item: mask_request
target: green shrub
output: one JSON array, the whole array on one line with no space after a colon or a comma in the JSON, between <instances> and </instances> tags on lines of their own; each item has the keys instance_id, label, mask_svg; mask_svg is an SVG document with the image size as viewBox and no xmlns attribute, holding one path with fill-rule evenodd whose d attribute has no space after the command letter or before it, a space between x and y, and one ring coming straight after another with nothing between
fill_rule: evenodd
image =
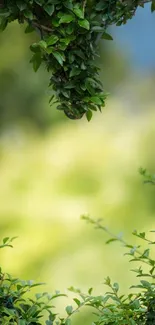
<instances>
[{"instance_id":1,"label":"green shrub","mask_svg":"<svg viewBox=\"0 0 155 325\"><path fill-rule=\"evenodd\" d=\"M147 0L128 1L116 0L99 1L89 0L78 1L74 0L47 0L18 0L14 1L10 0L0 0L0 30L3 31L10 22L17 20L21 24L25 22L27 23L26 33L37 30L41 39L39 42L31 45L31 49L33 56L31 60L34 70L37 71L43 61L51 75L50 84L55 92L58 103L59 101L58 109L63 111L70 119L80 119L85 113L89 121L92 116L92 111L101 110L105 103L106 94L103 90L103 88L98 76L98 68L95 63L95 59L98 54L97 44L101 37L107 40L113 40L106 30L112 24L120 25L126 23L128 19L132 18L138 6L143 6ZM155 9L154 0L152 2L152 11ZM49 100L52 101L53 97Z\"/></svg>"},{"instance_id":2,"label":"green shrub","mask_svg":"<svg viewBox=\"0 0 155 325\"><path fill-rule=\"evenodd\" d=\"M137 277L141 279L139 285L131 285L132 292L125 296L119 293L119 284L115 282L113 284L108 276L105 280L105 284L108 288L107 292L100 296L93 295L93 290L91 287L86 294L71 286L69 289L74 295L73 302L73 306L69 305L66 308L66 318L62 317L57 313L53 312L54 299L65 295L56 291L53 295L46 293L37 293L32 300L27 294L32 288L42 283L33 283L33 281L23 281L13 277L7 273L3 272L0 267L0 324L39 325L39 324L54 325L69 325L75 322L73 315L81 310L84 306L91 307L90 311L93 320L95 314L95 320L91 322L91 325L151 325L155 324L155 260L152 255L152 246L155 242L148 238L144 232L140 233L134 230L133 235L144 241L147 245L144 249L139 245L133 245L129 244L120 236L116 236L110 233L107 228L103 226L101 220L96 221L86 216L81 217L99 229L109 234L110 238L106 243L108 244L112 242L119 241L127 250L127 254L130 258L130 263L138 262L138 267L133 269ZM12 242L14 238L3 238L3 242L0 248L12 247ZM46 315L47 321L43 320ZM94 311L92 314L92 307Z\"/></svg>"}]
</instances>

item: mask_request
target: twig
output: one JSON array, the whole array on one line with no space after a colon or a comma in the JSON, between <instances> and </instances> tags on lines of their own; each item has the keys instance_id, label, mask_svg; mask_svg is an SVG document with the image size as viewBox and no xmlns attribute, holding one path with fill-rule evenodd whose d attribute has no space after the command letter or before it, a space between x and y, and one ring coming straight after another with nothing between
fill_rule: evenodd
<instances>
[{"instance_id":1,"label":"twig","mask_svg":"<svg viewBox=\"0 0 155 325\"><path fill-rule=\"evenodd\" d=\"M53 29L49 27L42 25L37 22L36 21L24 18L27 23L28 21L28 25L29 23L32 27L36 27L40 30L46 31L49 32L53 32Z\"/></svg>"},{"instance_id":2,"label":"twig","mask_svg":"<svg viewBox=\"0 0 155 325\"><path fill-rule=\"evenodd\" d=\"M83 5L83 14L85 12L86 4L87 4L87 0L84 0Z\"/></svg>"},{"instance_id":3,"label":"twig","mask_svg":"<svg viewBox=\"0 0 155 325\"><path fill-rule=\"evenodd\" d=\"M43 31L53 32L53 29L50 28L46 26L42 25L41 25L38 23L34 21L32 21L32 26L38 27L40 29L45 30Z\"/></svg>"},{"instance_id":4,"label":"twig","mask_svg":"<svg viewBox=\"0 0 155 325\"><path fill-rule=\"evenodd\" d=\"M85 220L89 223L93 224L97 230L98 229L103 230L105 232L113 239L117 241L118 241L123 244L124 247L127 247L134 248L134 252L136 253L140 256L144 255L143 254L135 245L135 247L131 245L130 245L124 240L119 236L117 236L112 233L105 227L101 224L101 220L99 219L100 220L95 220L87 216L83 215L81 218L84 220ZM150 262L145 261L146 260L142 260L140 261L148 265L151 265L151 263L149 263L152 261L151 258L148 258L148 261ZM149 243L152 243L148 240L144 239L147 241L149 241Z\"/></svg>"}]
</instances>

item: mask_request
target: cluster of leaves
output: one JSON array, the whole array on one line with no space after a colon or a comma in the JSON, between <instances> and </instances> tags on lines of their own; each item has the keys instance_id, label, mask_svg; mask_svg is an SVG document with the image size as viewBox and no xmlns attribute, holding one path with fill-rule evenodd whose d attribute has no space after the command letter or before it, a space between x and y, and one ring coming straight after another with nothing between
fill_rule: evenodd
<instances>
[{"instance_id":1,"label":"cluster of leaves","mask_svg":"<svg viewBox=\"0 0 155 325\"><path fill-rule=\"evenodd\" d=\"M153 249L149 249L153 245L155 245L155 241L147 238L145 232L140 232L134 231L133 235L140 239L148 245L145 249L140 245L132 245L128 243L122 238L122 234L117 236L112 234L102 223L102 220L95 221L88 216L82 216L82 219L95 226L96 229L99 229L107 233L110 237L105 244L107 244L118 241L129 251L123 255L128 255L130 258L130 262L138 262L138 267L131 270L135 272L137 277L142 279L138 285L132 285L130 289L134 289L135 292L128 294L128 296L121 295L119 292L119 287L118 283L112 284L109 277L105 280L105 284L110 288L110 291L105 294L102 299L100 314L98 313L99 319L92 324L95 325L105 324L112 325L154 325L155 323L155 259L150 255L153 254ZM143 280L147 278L147 281ZM150 231L154 233L155 231Z\"/></svg>"},{"instance_id":2,"label":"cluster of leaves","mask_svg":"<svg viewBox=\"0 0 155 325\"><path fill-rule=\"evenodd\" d=\"M46 322L47 325L52 325L56 317L56 314L52 312L52 307L54 299L65 295L57 291L52 295L51 295L46 292L36 294L34 299L29 298L26 296L31 289L35 287L44 284L42 283L35 283L32 280L26 281L21 280L17 278L13 278L10 274L2 272L2 268L0 268L0 325L6 325L10 324L15 325L15 324L22 325L42 325L41 320L45 312L48 314L48 319ZM14 238L5 237L0 247L1 248L8 247L12 247L12 242Z\"/></svg>"},{"instance_id":3,"label":"cluster of leaves","mask_svg":"<svg viewBox=\"0 0 155 325\"><path fill-rule=\"evenodd\" d=\"M85 306L90 307L94 310L91 325L147 325L155 325L155 259L150 255L153 253L148 246L152 246L155 242L146 237L145 232L139 233L135 230L132 234L147 243L147 247L144 249L139 245L132 245L124 241L123 237L112 235L107 228L103 226L101 220L95 221L86 215L81 218L94 225L96 229L104 230L111 238L106 242L107 244L118 241L127 249L127 254L130 258L130 262L138 262L138 268L133 269L138 278L142 278L139 284L130 287L134 292L130 293L126 296L121 294L118 283L112 283L108 276L105 280L105 285L108 286L108 290L105 294L97 296L93 294L93 288L88 289L88 293L84 293L73 287L68 288L74 294L73 305L68 305L65 309L66 313L66 317L62 317L58 314L53 312L53 299L66 295L57 292L51 295L46 292L41 294L37 293L34 299L28 297L27 294L32 288L42 284L31 281L24 281L11 277L8 273L4 273L0 267L0 317L2 325L14 324L23 325L40 325L44 323L43 316L47 315L46 325L71 325L73 320L72 316ZM13 238L9 239L8 237L3 239L3 242L0 248L11 246ZM144 278L148 278L147 282Z\"/></svg>"},{"instance_id":4,"label":"cluster of leaves","mask_svg":"<svg viewBox=\"0 0 155 325\"><path fill-rule=\"evenodd\" d=\"M125 22L133 16L138 5L142 5L139 0L128 1L114 0L97 1L91 0L4 0L0 0L0 30L3 31L9 22L16 20L20 23L27 23L26 33L36 30L38 31L41 39L39 42L31 45L31 49L33 56L31 60L34 70L37 71L43 61L45 62L47 69L52 75L50 81L50 85L55 92L58 104L57 108L65 112L68 117L72 119L80 119L85 113L89 121L92 116L92 111L101 110L105 103L106 94L103 90L103 88L98 76L98 69L94 62L97 52L97 46L98 40L102 37L109 40L113 38L106 32L107 27L112 24L120 25ZM55 98L52 95L50 102Z\"/></svg>"}]
</instances>

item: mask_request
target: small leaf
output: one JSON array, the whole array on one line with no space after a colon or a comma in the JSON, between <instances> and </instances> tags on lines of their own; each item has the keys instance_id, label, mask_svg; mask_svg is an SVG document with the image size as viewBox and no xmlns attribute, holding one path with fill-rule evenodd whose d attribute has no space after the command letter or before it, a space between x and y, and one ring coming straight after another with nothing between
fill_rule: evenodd
<instances>
[{"instance_id":1,"label":"small leaf","mask_svg":"<svg viewBox=\"0 0 155 325\"><path fill-rule=\"evenodd\" d=\"M139 233L139 235L140 237L145 239L145 232L141 232L143 233Z\"/></svg>"},{"instance_id":2,"label":"small leaf","mask_svg":"<svg viewBox=\"0 0 155 325\"><path fill-rule=\"evenodd\" d=\"M67 314L70 315L71 315L73 311L73 307L71 306L67 306L66 309Z\"/></svg>"},{"instance_id":3,"label":"small leaf","mask_svg":"<svg viewBox=\"0 0 155 325\"><path fill-rule=\"evenodd\" d=\"M105 284L109 286L111 283L111 279L110 281L109 275L105 280L104 284Z\"/></svg>"},{"instance_id":4,"label":"small leaf","mask_svg":"<svg viewBox=\"0 0 155 325\"><path fill-rule=\"evenodd\" d=\"M102 105L102 102L100 98L96 96L92 96L91 98L90 96L90 100L94 103L98 105Z\"/></svg>"},{"instance_id":5,"label":"small leaf","mask_svg":"<svg viewBox=\"0 0 155 325\"><path fill-rule=\"evenodd\" d=\"M60 24L64 23L68 23L67 24L73 21L74 19L74 17L72 15L68 14L64 15L63 15L60 20L59 22Z\"/></svg>"},{"instance_id":6,"label":"small leaf","mask_svg":"<svg viewBox=\"0 0 155 325\"><path fill-rule=\"evenodd\" d=\"M113 40L112 36L109 34L105 32L104 34L103 32L102 39L110 40Z\"/></svg>"},{"instance_id":7,"label":"small leaf","mask_svg":"<svg viewBox=\"0 0 155 325\"><path fill-rule=\"evenodd\" d=\"M9 237L5 237L3 240L3 244L5 244L9 239Z\"/></svg>"},{"instance_id":8,"label":"small leaf","mask_svg":"<svg viewBox=\"0 0 155 325\"><path fill-rule=\"evenodd\" d=\"M40 40L42 41L39 41L38 45L43 49L46 49L47 48L47 44L44 40Z\"/></svg>"},{"instance_id":9,"label":"small leaf","mask_svg":"<svg viewBox=\"0 0 155 325\"><path fill-rule=\"evenodd\" d=\"M41 57L39 53L35 53L30 61L32 64L33 62L33 68L36 73L39 68L42 62L42 61Z\"/></svg>"},{"instance_id":10,"label":"small leaf","mask_svg":"<svg viewBox=\"0 0 155 325\"><path fill-rule=\"evenodd\" d=\"M34 31L34 28L30 25L28 25L25 30L26 35L27 34L30 33Z\"/></svg>"},{"instance_id":11,"label":"small leaf","mask_svg":"<svg viewBox=\"0 0 155 325\"><path fill-rule=\"evenodd\" d=\"M63 65L63 61L64 63L65 59L64 55L59 52L55 51L53 51L51 52L56 59L59 63L62 67Z\"/></svg>"},{"instance_id":12,"label":"small leaf","mask_svg":"<svg viewBox=\"0 0 155 325\"><path fill-rule=\"evenodd\" d=\"M54 35L50 36L47 40L47 45L49 46L54 44L59 40L58 36Z\"/></svg>"},{"instance_id":13,"label":"small leaf","mask_svg":"<svg viewBox=\"0 0 155 325\"><path fill-rule=\"evenodd\" d=\"M78 20L78 22L79 26L87 30L91 29L90 28L90 25L88 20L84 19L82 20Z\"/></svg>"},{"instance_id":14,"label":"small leaf","mask_svg":"<svg viewBox=\"0 0 155 325\"><path fill-rule=\"evenodd\" d=\"M79 68L75 67L73 67L69 75L69 77L73 77L79 75L81 71Z\"/></svg>"},{"instance_id":15,"label":"small leaf","mask_svg":"<svg viewBox=\"0 0 155 325\"><path fill-rule=\"evenodd\" d=\"M65 321L65 325L71 325L71 321L72 320L68 319Z\"/></svg>"},{"instance_id":16,"label":"small leaf","mask_svg":"<svg viewBox=\"0 0 155 325\"><path fill-rule=\"evenodd\" d=\"M106 244L108 244L112 242L119 240L115 238L112 238L108 240L107 239Z\"/></svg>"},{"instance_id":17,"label":"small leaf","mask_svg":"<svg viewBox=\"0 0 155 325\"><path fill-rule=\"evenodd\" d=\"M151 288L151 283L147 282L149 281L142 280L140 281L144 288Z\"/></svg>"},{"instance_id":18,"label":"small leaf","mask_svg":"<svg viewBox=\"0 0 155 325\"><path fill-rule=\"evenodd\" d=\"M43 7L46 12L47 12L49 16L53 16L52 15L54 12L54 8L55 10L54 4L45 4L47 5L43 5L45 6Z\"/></svg>"},{"instance_id":19,"label":"small leaf","mask_svg":"<svg viewBox=\"0 0 155 325\"><path fill-rule=\"evenodd\" d=\"M116 281L113 285L113 288L115 292L118 292L119 288L118 282L117 284Z\"/></svg>"},{"instance_id":20,"label":"small leaf","mask_svg":"<svg viewBox=\"0 0 155 325\"><path fill-rule=\"evenodd\" d=\"M89 294L90 296L93 290L92 286L91 288L89 288L88 292Z\"/></svg>"},{"instance_id":21,"label":"small leaf","mask_svg":"<svg viewBox=\"0 0 155 325\"><path fill-rule=\"evenodd\" d=\"M86 113L86 115L88 122L92 119L92 115L93 115L91 110L88 110Z\"/></svg>"},{"instance_id":22,"label":"small leaf","mask_svg":"<svg viewBox=\"0 0 155 325\"><path fill-rule=\"evenodd\" d=\"M82 9L78 8L74 8L73 10L76 16L81 19L84 19L84 13Z\"/></svg>"},{"instance_id":23,"label":"small leaf","mask_svg":"<svg viewBox=\"0 0 155 325\"><path fill-rule=\"evenodd\" d=\"M81 302L76 298L73 299L78 306L82 305L81 304Z\"/></svg>"},{"instance_id":24,"label":"small leaf","mask_svg":"<svg viewBox=\"0 0 155 325\"><path fill-rule=\"evenodd\" d=\"M20 320L19 318L18 324L21 325L26 325L27 321L26 323L26 320Z\"/></svg>"},{"instance_id":25,"label":"small leaf","mask_svg":"<svg viewBox=\"0 0 155 325\"><path fill-rule=\"evenodd\" d=\"M29 19L32 20L33 20L33 13L31 11L27 10L24 11L24 16Z\"/></svg>"}]
</instances>

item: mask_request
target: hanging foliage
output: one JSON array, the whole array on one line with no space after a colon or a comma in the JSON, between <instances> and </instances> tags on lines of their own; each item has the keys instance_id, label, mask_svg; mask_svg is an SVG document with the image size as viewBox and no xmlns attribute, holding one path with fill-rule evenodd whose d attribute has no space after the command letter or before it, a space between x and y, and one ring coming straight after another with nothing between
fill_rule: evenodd
<instances>
[{"instance_id":1,"label":"hanging foliage","mask_svg":"<svg viewBox=\"0 0 155 325\"><path fill-rule=\"evenodd\" d=\"M112 37L106 31L108 26L114 24L118 25L125 24L127 20L132 18L139 4L143 6L144 2L137 0L130 1L114 0L102 0L98 1L90 0L63 0L0 0L0 30L3 31L10 22L17 20L21 24L27 22L26 33L37 30L40 36L40 41L31 45L30 48L33 53L31 61L35 72L39 69L40 65L44 62L51 75L49 84L55 92L55 96L50 98L50 104L56 95L57 109L62 110L70 119L79 119L86 114L87 119L90 120L92 116L92 111L101 110L105 104L106 94L100 81L98 75L99 68L95 64L95 58L97 54L97 45L100 38L112 41ZM152 12L155 8L155 1L153 0L152 5Z\"/></svg>"}]
</instances>

